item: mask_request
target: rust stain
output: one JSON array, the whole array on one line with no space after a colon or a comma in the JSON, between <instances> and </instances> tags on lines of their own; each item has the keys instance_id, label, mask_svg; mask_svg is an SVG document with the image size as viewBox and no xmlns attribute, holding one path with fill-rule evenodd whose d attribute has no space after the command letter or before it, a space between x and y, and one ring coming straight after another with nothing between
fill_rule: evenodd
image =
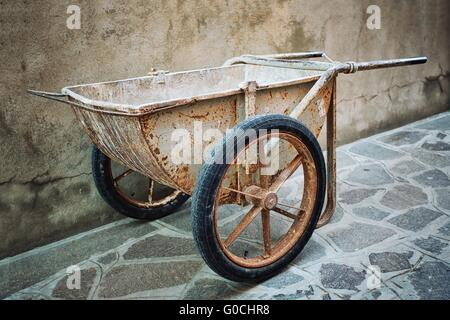
<instances>
[{"instance_id":1,"label":"rust stain","mask_svg":"<svg viewBox=\"0 0 450 320\"><path fill-rule=\"evenodd\" d=\"M198 115L191 114L189 115L185 114L181 112L179 112L179 117L183 116L189 118L196 120L203 120L208 118L210 114L210 112L204 113L206 114ZM190 112L192 113L192 111Z\"/></svg>"}]
</instances>

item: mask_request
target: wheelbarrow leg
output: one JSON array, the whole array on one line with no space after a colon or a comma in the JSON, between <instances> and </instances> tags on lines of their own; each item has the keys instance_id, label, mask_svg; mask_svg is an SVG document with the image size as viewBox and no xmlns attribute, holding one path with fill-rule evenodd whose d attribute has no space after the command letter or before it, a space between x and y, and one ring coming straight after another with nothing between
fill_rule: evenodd
<instances>
[{"instance_id":1,"label":"wheelbarrow leg","mask_svg":"<svg viewBox=\"0 0 450 320\"><path fill-rule=\"evenodd\" d=\"M317 226L319 228L325 225L329 222L332 217L336 207L336 79L334 79L333 85L332 96L329 109L327 115L327 204L325 209L321 216Z\"/></svg>"}]
</instances>

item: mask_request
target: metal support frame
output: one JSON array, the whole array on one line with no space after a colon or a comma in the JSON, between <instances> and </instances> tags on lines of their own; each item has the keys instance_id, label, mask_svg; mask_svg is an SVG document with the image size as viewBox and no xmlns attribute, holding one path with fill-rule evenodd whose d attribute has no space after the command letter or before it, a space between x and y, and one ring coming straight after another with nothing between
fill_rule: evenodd
<instances>
[{"instance_id":1,"label":"metal support frame","mask_svg":"<svg viewBox=\"0 0 450 320\"><path fill-rule=\"evenodd\" d=\"M331 219L335 210L336 206L336 134L336 88L337 79L335 78L333 83L333 87L331 100L327 115L327 202L326 207L322 214L317 225L317 229L327 224Z\"/></svg>"},{"instance_id":2,"label":"metal support frame","mask_svg":"<svg viewBox=\"0 0 450 320\"><path fill-rule=\"evenodd\" d=\"M240 84L240 88L244 93L243 101L237 103L235 112L236 112L237 123L249 118L256 115L256 97L258 86L257 81L248 81ZM245 168L241 171L240 167L237 171L237 187L239 191L243 191L243 187L252 184L252 177L251 172L252 166L246 162ZM244 199L238 193L237 198L238 204L242 204Z\"/></svg>"},{"instance_id":3,"label":"metal support frame","mask_svg":"<svg viewBox=\"0 0 450 320\"><path fill-rule=\"evenodd\" d=\"M252 116L256 115L256 96L258 85L256 81L252 81L241 84L241 89L244 91L245 95L245 101L244 105L245 115L245 119L247 119Z\"/></svg>"}]
</instances>

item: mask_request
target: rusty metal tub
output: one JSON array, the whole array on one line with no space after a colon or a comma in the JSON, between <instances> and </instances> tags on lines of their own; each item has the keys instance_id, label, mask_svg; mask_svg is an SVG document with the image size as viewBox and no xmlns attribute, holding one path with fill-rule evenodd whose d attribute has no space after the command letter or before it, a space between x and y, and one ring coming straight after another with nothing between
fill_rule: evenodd
<instances>
[{"instance_id":1,"label":"rusty metal tub","mask_svg":"<svg viewBox=\"0 0 450 320\"><path fill-rule=\"evenodd\" d=\"M288 115L299 103L325 71L304 70L245 64L185 72L171 73L161 73L155 75L118 81L67 87L61 92L77 105L72 105L74 112L92 141L109 157L161 183L191 195L200 164L190 164L174 165L171 160L171 152L174 145L172 134L175 129L183 129L194 135L195 121L201 122L203 131L213 128L223 132L245 119L245 97L247 84L256 83L256 107L252 114L280 113ZM304 113L300 119L307 123L309 128L318 135L323 123L318 113L316 119L311 119L311 114ZM331 93L331 85L321 96L324 106L328 106ZM327 113L323 109L322 117Z\"/></svg>"}]
</instances>

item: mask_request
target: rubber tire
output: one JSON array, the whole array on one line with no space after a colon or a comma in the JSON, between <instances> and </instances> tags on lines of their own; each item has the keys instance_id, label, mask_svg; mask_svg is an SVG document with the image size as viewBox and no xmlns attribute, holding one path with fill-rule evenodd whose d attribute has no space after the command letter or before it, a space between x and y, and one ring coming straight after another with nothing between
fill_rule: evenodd
<instances>
[{"instance_id":1,"label":"rubber tire","mask_svg":"<svg viewBox=\"0 0 450 320\"><path fill-rule=\"evenodd\" d=\"M111 160L107 156L100 151L95 145L92 151L92 172L95 184L99 193L107 204L120 213L128 217L140 220L153 220L161 218L175 212L175 211L190 198L190 196L181 192L178 196L168 203L160 207L152 208L142 208L131 204L121 197L114 187L112 177L106 168L108 168L107 163Z\"/></svg>"},{"instance_id":2,"label":"rubber tire","mask_svg":"<svg viewBox=\"0 0 450 320\"><path fill-rule=\"evenodd\" d=\"M220 275L230 280L238 282L259 283L281 272L292 260L298 256L312 235L315 229L321 214L325 198L326 186L326 175L325 162L321 148L317 140L308 128L295 119L282 115L274 114L253 117L237 125L233 130L260 129L278 129L280 133L290 133L301 139L311 153L316 165L318 186L316 193L316 201L310 221L303 235L289 252L284 256L270 265L259 268L248 268L240 266L231 261L222 250L218 241L213 221L215 199L219 189L222 177L226 172L227 164L204 164L198 176L196 185L192 197L192 223L194 240L203 258L210 268ZM233 143L230 139L234 140L232 131L231 135L227 134L214 148L225 148L228 143ZM217 151L212 151L212 156L216 157ZM235 140L233 145L237 148ZM245 141L248 146L249 141Z\"/></svg>"}]
</instances>

